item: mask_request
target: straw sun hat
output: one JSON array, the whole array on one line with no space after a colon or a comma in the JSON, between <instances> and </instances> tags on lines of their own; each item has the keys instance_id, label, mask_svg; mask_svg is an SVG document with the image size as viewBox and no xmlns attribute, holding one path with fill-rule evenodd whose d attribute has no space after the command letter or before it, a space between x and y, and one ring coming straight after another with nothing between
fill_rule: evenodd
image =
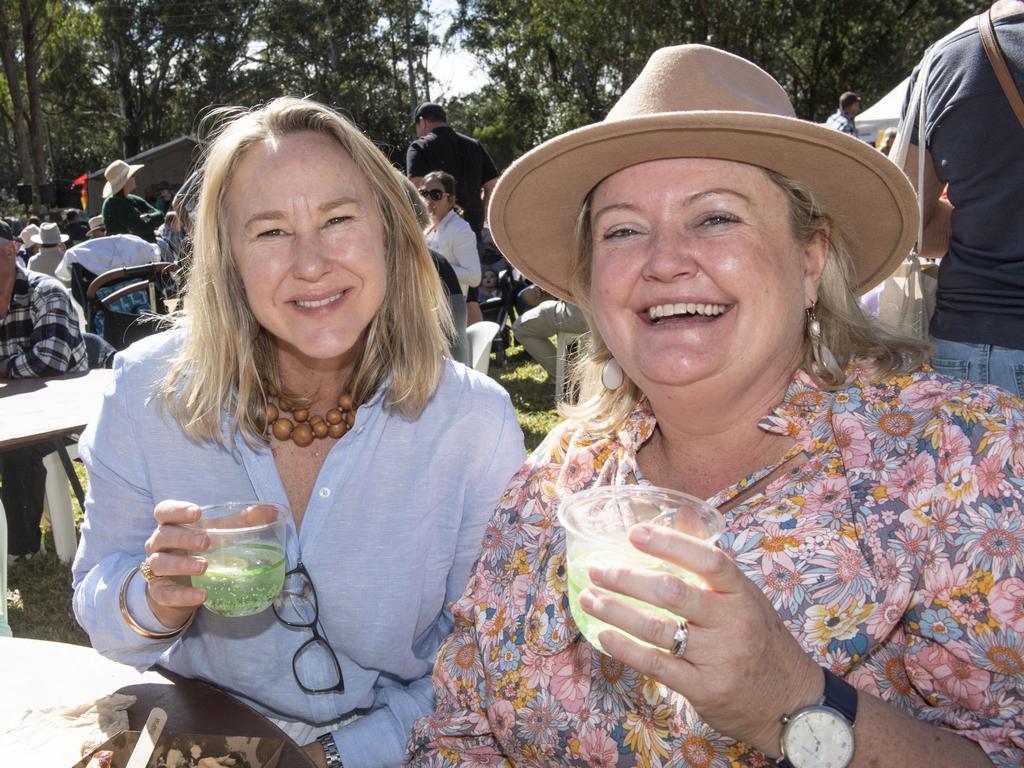
<instances>
[{"instance_id":1,"label":"straw sun hat","mask_svg":"<svg viewBox=\"0 0 1024 768\"><path fill-rule=\"evenodd\" d=\"M45 222L40 226L39 231L33 234L30 239L32 243L43 246L45 248L56 247L69 240L69 236L60 232L59 226L55 223L51 222Z\"/></svg>"},{"instance_id":2,"label":"straw sun hat","mask_svg":"<svg viewBox=\"0 0 1024 768\"><path fill-rule=\"evenodd\" d=\"M917 234L918 209L915 192L901 169L867 143L824 126L797 119L786 92L768 73L738 56L703 45L684 45L659 49L602 122L577 129L545 142L516 161L499 180L490 203L491 232L502 253L530 279L556 296L572 301L569 279L576 221L586 197L602 180L624 168L653 160L684 157L725 159L764 167L808 186L831 215L835 226L844 233L855 268L857 290L863 293L886 278L911 249Z\"/></svg>"},{"instance_id":3,"label":"straw sun hat","mask_svg":"<svg viewBox=\"0 0 1024 768\"><path fill-rule=\"evenodd\" d=\"M145 166L142 164L134 164L130 165L126 162L122 160L114 160L105 170L104 175L107 180L103 190L103 197L105 198L117 193L124 187L128 179Z\"/></svg>"}]
</instances>

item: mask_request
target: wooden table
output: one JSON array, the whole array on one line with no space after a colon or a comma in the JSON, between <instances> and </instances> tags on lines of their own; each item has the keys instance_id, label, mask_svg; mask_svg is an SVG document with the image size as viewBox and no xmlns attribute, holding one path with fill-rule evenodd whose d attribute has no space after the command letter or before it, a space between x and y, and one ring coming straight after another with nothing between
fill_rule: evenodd
<instances>
[{"instance_id":1,"label":"wooden table","mask_svg":"<svg viewBox=\"0 0 1024 768\"><path fill-rule=\"evenodd\" d=\"M96 369L85 372L45 378L0 379L0 449L61 437L85 428L98 411L104 390L113 379L113 371L108 369Z\"/></svg>"},{"instance_id":2,"label":"wooden table","mask_svg":"<svg viewBox=\"0 0 1024 768\"><path fill-rule=\"evenodd\" d=\"M57 460L49 456L43 462L48 466L47 497L57 553L61 560L67 562L73 558L77 544L75 537L70 499L59 473L62 467L83 509L85 500L83 491L65 446L65 436L83 430L99 409L104 391L113 379L113 370L97 369L86 372L46 378L0 379L0 450L43 441L51 441Z\"/></svg>"},{"instance_id":3,"label":"wooden table","mask_svg":"<svg viewBox=\"0 0 1024 768\"><path fill-rule=\"evenodd\" d=\"M135 695L138 700L128 711L130 729L140 730L152 706L160 706L168 712L168 731L236 736L258 736L280 739L285 745L279 766L283 768L313 768L313 764L295 743L273 723L251 708L215 687L169 674L165 676L153 671L141 673L132 668L106 659L91 648L35 640L0 638L0 667L3 678L3 694L0 698L0 754L3 765L26 765L65 768L78 761L81 736L70 727L49 729L45 735L34 736L25 710L60 709L88 702L115 692Z\"/></svg>"}]
</instances>

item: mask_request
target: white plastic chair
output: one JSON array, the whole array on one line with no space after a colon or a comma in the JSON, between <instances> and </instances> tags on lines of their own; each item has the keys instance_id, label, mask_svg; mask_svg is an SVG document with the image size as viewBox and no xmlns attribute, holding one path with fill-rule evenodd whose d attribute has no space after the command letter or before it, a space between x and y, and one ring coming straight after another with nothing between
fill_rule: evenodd
<instances>
[{"instance_id":1,"label":"white plastic chair","mask_svg":"<svg viewBox=\"0 0 1024 768\"><path fill-rule=\"evenodd\" d=\"M8 623L7 602L7 540L6 517L2 502L0 502L0 596L2 600L0 604L0 637L11 637L12 633Z\"/></svg>"},{"instance_id":2,"label":"white plastic chair","mask_svg":"<svg viewBox=\"0 0 1024 768\"><path fill-rule=\"evenodd\" d=\"M43 462L46 471L44 513L50 521L54 539L54 546L59 559L66 563L73 561L77 548L77 541L69 481L58 453L54 451L44 457ZM77 445L72 445L67 447L71 460L77 459Z\"/></svg>"},{"instance_id":3,"label":"white plastic chair","mask_svg":"<svg viewBox=\"0 0 1024 768\"><path fill-rule=\"evenodd\" d=\"M469 343L469 359L473 368L487 375L489 368L491 343L501 328L497 323L489 321L482 321L470 325L467 329L467 335Z\"/></svg>"}]
</instances>

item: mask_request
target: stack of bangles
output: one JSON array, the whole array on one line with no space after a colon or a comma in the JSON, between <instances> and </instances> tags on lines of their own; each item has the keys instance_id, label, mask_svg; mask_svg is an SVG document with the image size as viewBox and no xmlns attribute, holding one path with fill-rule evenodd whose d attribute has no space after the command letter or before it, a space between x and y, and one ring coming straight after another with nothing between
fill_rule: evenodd
<instances>
[{"instance_id":1,"label":"stack of bangles","mask_svg":"<svg viewBox=\"0 0 1024 768\"><path fill-rule=\"evenodd\" d=\"M139 624L128 611L126 599L129 584L136 573L141 571L148 584L154 578L147 561L143 561L143 563L134 567L127 574L121 586L119 596L119 605L121 613L125 621L132 630L139 635L148 639L159 640L171 639L181 634L190 626L194 619L195 612L178 628L165 632L155 632L147 629Z\"/></svg>"}]
</instances>

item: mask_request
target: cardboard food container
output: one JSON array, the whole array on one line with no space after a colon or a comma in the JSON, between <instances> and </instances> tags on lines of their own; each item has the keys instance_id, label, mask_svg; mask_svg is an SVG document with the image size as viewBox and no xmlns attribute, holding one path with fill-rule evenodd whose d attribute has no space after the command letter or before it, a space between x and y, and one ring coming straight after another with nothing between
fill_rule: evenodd
<instances>
[{"instance_id":1,"label":"cardboard food container","mask_svg":"<svg viewBox=\"0 0 1024 768\"><path fill-rule=\"evenodd\" d=\"M166 761L168 753L175 749L186 759L183 765L193 766L203 757L222 757L233 753L243 759L236 761L234 768L277 768L284 744L280 739L253 737L235 737L169 733L165 732L157 742L152 756L147 764L147 768L177 768L176 764L167 766ZM122 731L109 739L72 766L72 768L85 768L96 751L107 750L114 752L112 768L124 768L139 738L140 731ZM193 759L193 747L198 747L201 753Z\"/></svg>"}]
</instances>

